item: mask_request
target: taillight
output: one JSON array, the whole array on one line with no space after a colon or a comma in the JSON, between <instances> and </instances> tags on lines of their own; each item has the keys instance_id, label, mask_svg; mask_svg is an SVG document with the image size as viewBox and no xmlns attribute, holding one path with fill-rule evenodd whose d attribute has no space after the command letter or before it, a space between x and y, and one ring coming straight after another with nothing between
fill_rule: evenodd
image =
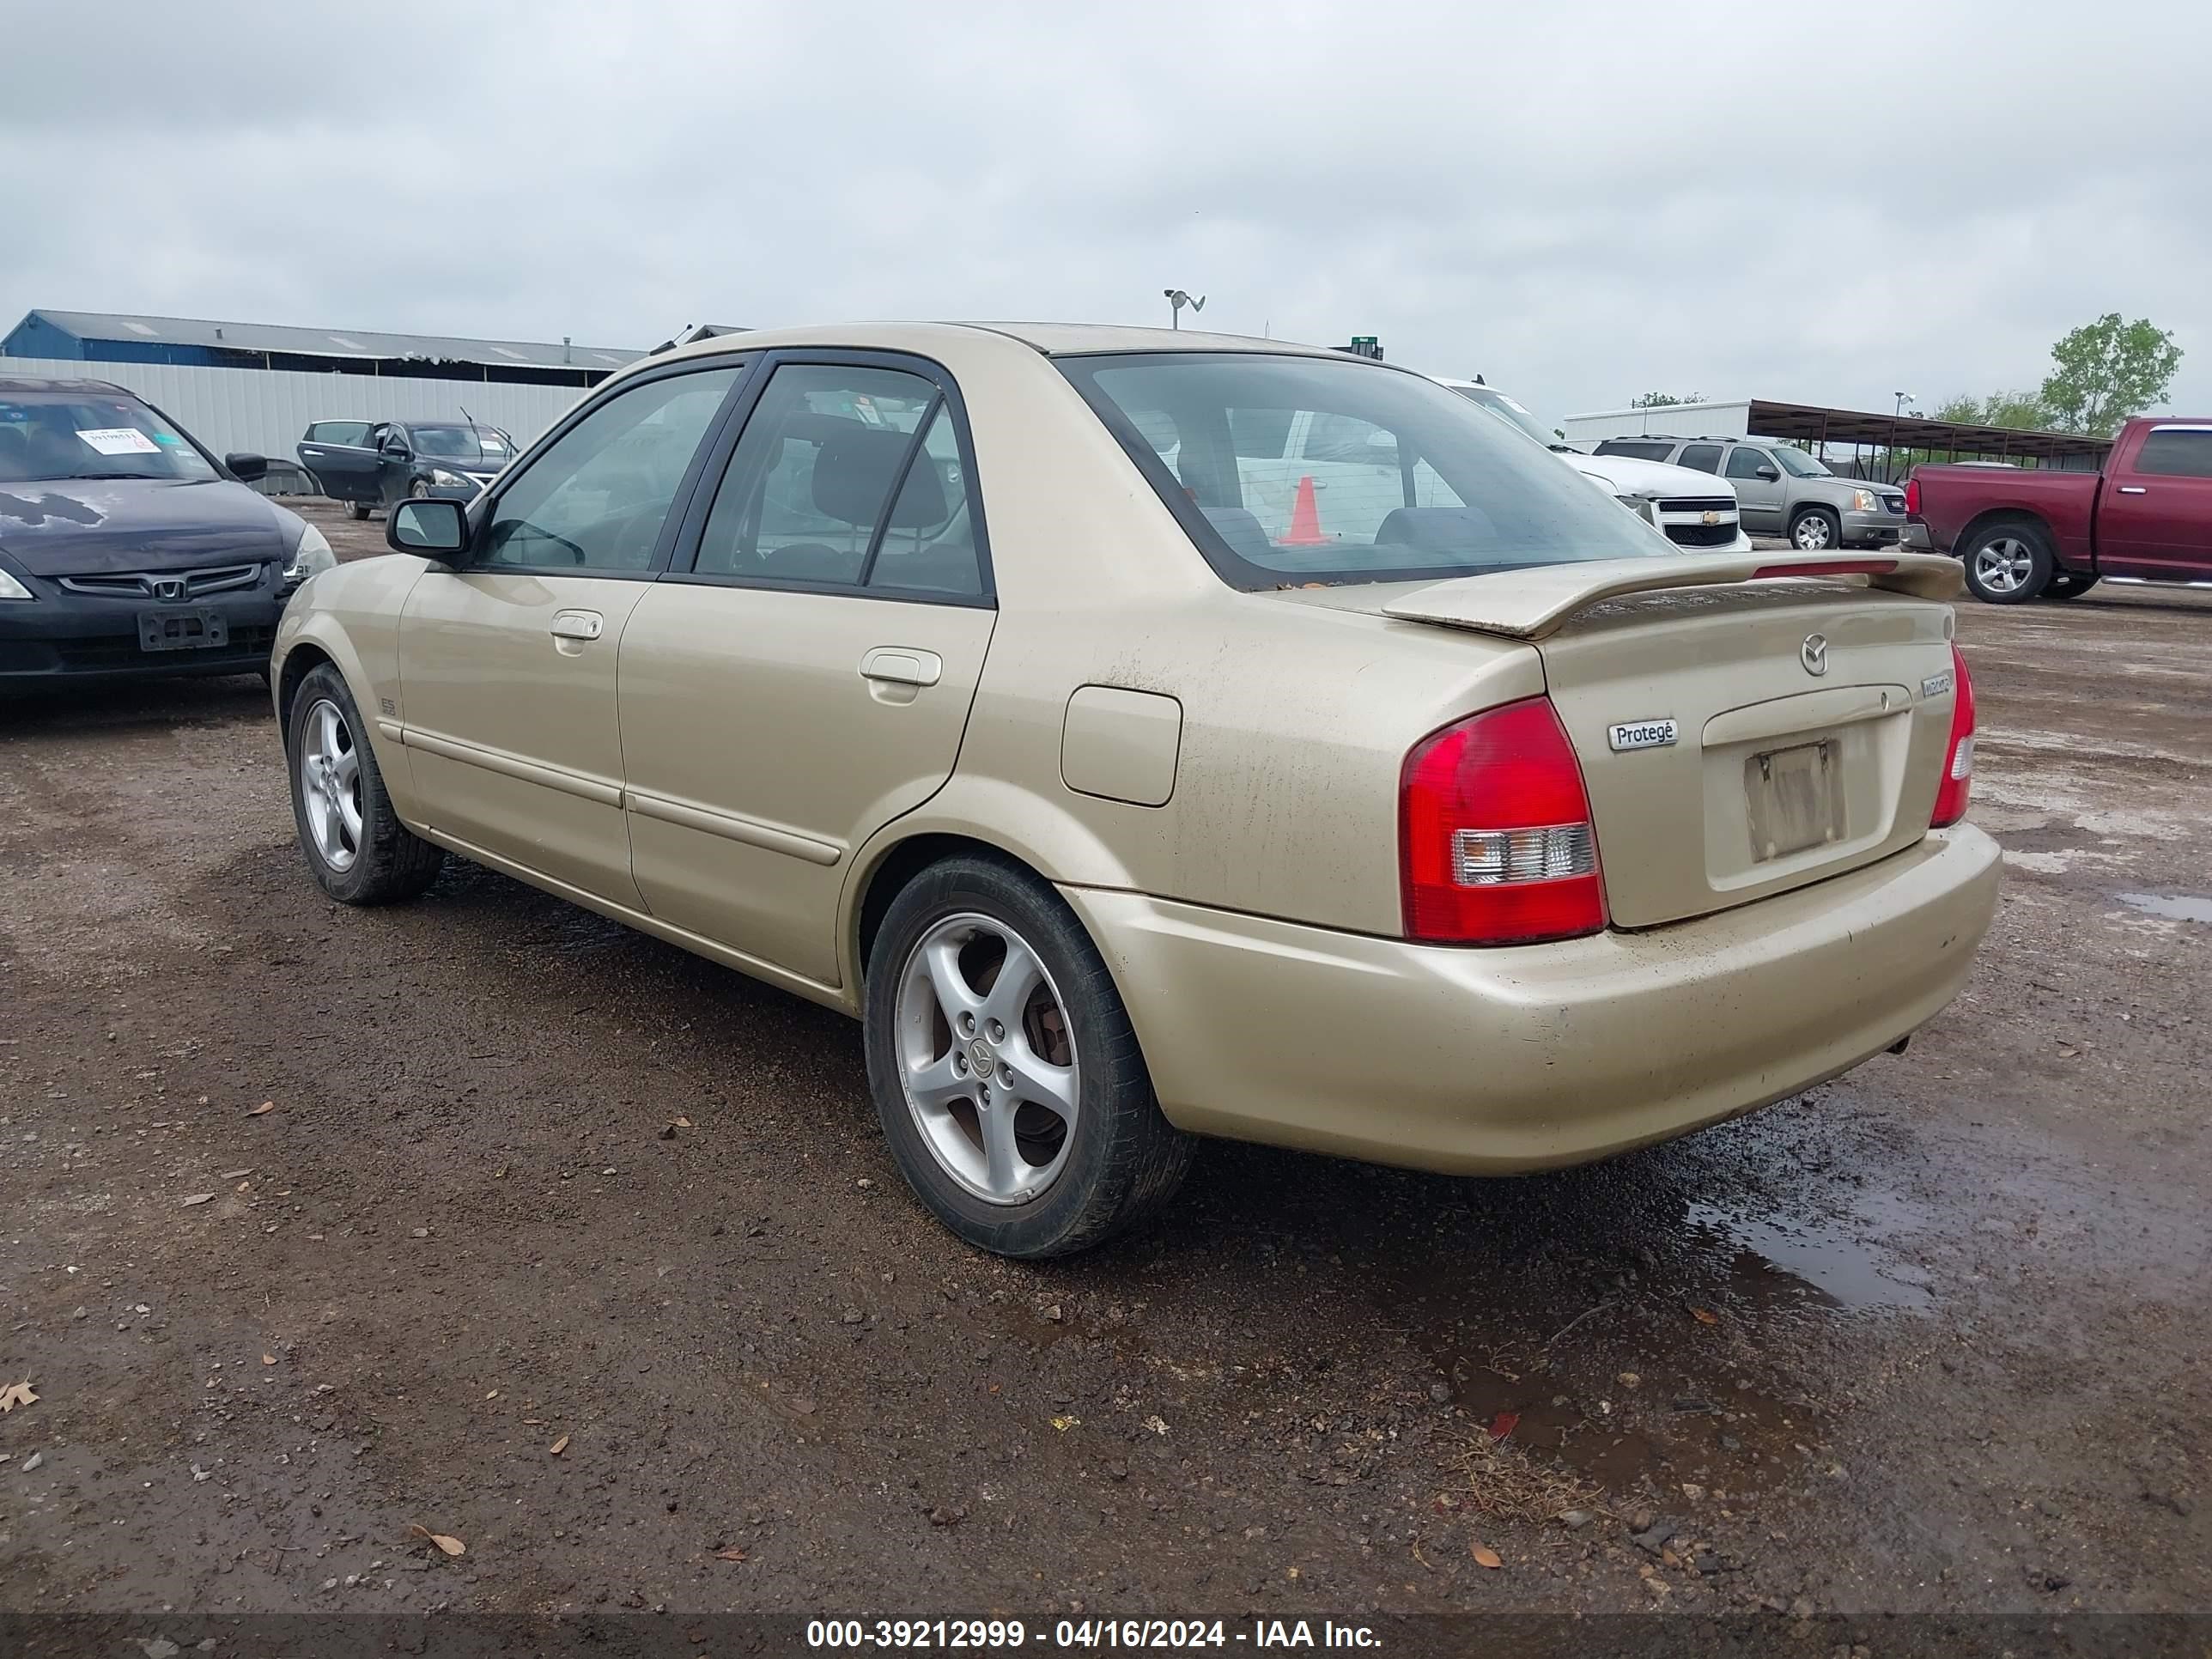
<instances>
[{"instance_id":1,"label":"taillight","mask_svg":"<svg viewBox=\"0 0 2212 1659\"><path fill-rule=\"evenodd\" d=\"M1404 921L1408 938L1429 942L1490 945L1535 942L1589 934L1604 929L1607 916L1590 808L1576 756L1550 701L1540 696L1491 710L1430 735L1408 755L1401 775L1401 827Z\"/></svg>"},{"instance_id":2,"label":"taillight","mask_svg":"<svg viewBox=\"0 0 2212 1659\"><path fill-rule=\"evenodd\" d=\"M1931 818L1931 828L1946 828L1962 820L1966 814L1971 788L1976 725L1976 705L1971 678L1964 659L1954 642L1951 648L1955 680L1953 715L1942 776Z\"/></svg>"},{"instance_id":3,"label":"taillight","mask_svg":"<svg viewBox=\"0 0 2212 1659\"><path fill-rule=\"evenodd\" d=\"M1908 514L1917 514L1921 509L1921 489L1918 479L1915 477L1908 479L1905 492L1905 509Z\"/></svg>"}]
</instances>

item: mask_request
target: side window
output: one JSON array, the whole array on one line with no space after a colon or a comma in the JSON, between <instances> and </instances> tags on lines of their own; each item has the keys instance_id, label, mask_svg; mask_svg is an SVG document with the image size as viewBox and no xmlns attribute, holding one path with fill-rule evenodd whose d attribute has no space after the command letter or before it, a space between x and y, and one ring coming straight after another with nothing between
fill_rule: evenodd
<instances>
[{"instance_id":1,"label":"side window","mask_svg":"<svg viewBox=\"0 0 2212 1659\"><path fill-rule=\"evenodd\" d=\"M1674 447L1668 442L1617 439L1606 441L1596 446L1594 453L1599 455L1613 455L1650 460L1665 461Z\"/></svg>"},{"instance_id":2,"label":"side window","mask_svg":"<svg viewBox=\"0 0 2212 1659\"><path fill-rule=\"evenodd\" d=\"M536 458L496 501L483 531L485 566L545 569L641 571L648 568L665 520L694 454L724 399L744 371L739 364L653 380L623 391L593 410Z\"/></svg>"},{"instance_id":3,"label":"side window","mask_svg":"<svg viewBox=\"0 0 2212 1659\"><path fill-rule=\"evenodd\" d=\"M1720 464L1721 447L1714 444L1691 444L1685 447L1676 462L1679 465L1710 473L1717 473Z\"/></svg>"},{"instance_id":4,"label":"side window","mask_svg":"<svg viewBox=\"0 0 2212 1659\"><path fill-rule=\"evenodd\" d=\"M1738 446L1729 452L1724 474L1729 478L1757 480L1761 466L1772 468L1774 464L1765 452L1748 446Z\"/></svg>"},{"instance_id":5,"label":"side window","mask_svg":"<svg viewBox=\"0 0 2212 1659\"><path fill-rule=\"evenodd\" d=\"M2167 428L2154 429L2145 437L2133 467L2137 473L2161 476L2212 477L2212 430Z\"/></svg>"},{"instance_id":6,"label":"side window","mask_svg":"<svg viewBox=\"0 0 2212 1659\"><path fill-rule=\"evenodd\" d=\"M891 511L874 564L865 577L868 588L971 596L981 594L982 581L971 515L972 507L952 412L940 398Z\"/></svg>"},{"instance_id":7,"label":"side window","mask_svg":"<svg viewBox=\"0 0 2212 1659\"><path fill-rule=\"evenodd\" d=\"M979 592L966 489L954 428L933 382L920 375L872 367L791 364L777 368L751 412L720 483L692 568L699 574L820 584L860 584ZM880 545L885 571L871 580L870 561Z\"/></svg>"},{"instance_id":8,"label":"side window","mask_svg":"<svg viewBox=\"0 0 2212 1659\"><path fill-rule=\"evenodd\" d=\"M1243 459L1273 460L1283 459L1295 411L1288 410L1232 409L1230 418L1233 452ZM1171 439L1169 446L1154 445L1157 449L1173 447Z\"/></svg>"},{"instance_id":9,"label":"side window","mask_svg":"<svg viewBox=\"0 0 2212 1659\"><path fill-rule=\"evenodd\" d=\"M1400 460L1395 435L1374 423L1354 416L1321 411L1313 416L1305 441L1305 458L1309 460L1361 463L1395 467Z\"/></svg>"}]
</instances>

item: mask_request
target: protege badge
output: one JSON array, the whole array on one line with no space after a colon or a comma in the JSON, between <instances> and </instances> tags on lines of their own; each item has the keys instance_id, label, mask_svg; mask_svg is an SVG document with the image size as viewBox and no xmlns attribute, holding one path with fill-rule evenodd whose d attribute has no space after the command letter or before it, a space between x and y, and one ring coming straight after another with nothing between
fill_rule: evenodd
<instances>
[{"instance_id":1,"label":"protege badge","mask_svg":"<svg viewBox=\"0 0 2212 1659\"><path fill-rule=\"evenodd\" d=\"M1678 739L1677 722L1673 718L1619 723L1609 726L1609 744L1613 751L1627 751L1674 744Z\"/></svg>"}]
</instances>

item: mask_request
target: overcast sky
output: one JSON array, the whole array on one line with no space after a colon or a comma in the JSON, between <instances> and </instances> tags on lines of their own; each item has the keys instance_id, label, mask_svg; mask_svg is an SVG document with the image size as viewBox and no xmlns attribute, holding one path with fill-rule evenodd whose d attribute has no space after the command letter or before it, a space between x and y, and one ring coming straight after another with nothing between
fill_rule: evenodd
<instances>
[{"instance_id":1,"label":"overcast sky","mask_svg":"<svg viewBox=\"0 0 2212 1659\"><path fill-rule=\"evenodd\" d=\"M0 130L0 331L33 306L642 346L697 319L759 325L853 318L1016 318L1165 323L1168 284L1208 296L1203 325L1328 343L1377 334L1393 361L1500 384L1547 416L1620 406L1647 389L1878 407L2039 383L2056 337L2107 310L2153 318L2187 350L2173 404L2211 410L2212 3L1650 4L1114 3L586 3L266 5L202 0L188 6L15 3L7 9L10 71Z\"/></svg>"}]
</instances>

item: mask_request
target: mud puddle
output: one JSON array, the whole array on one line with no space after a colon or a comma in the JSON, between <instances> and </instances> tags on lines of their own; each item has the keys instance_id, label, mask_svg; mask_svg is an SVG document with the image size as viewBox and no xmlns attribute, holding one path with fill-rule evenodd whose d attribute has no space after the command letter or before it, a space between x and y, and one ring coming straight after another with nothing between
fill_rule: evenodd
<instances>
[{"instance_id":1,"label":"mud puddle","mask_svg":"<svg viewBox=\"0 0 2212 1659\"><path fill-rule=\"evenodd\" d=\"M1686 1247L1715 1261L1731 1297L1757 1308L1815 1308L1852 1312L1872 1309L1925 1312L1932 1302L1927 1273L1897 1255L1885 1243L1925 1223L1925 1212L1895 1194L1860 1194L1845 1217L1832 1220L1745 1212L1704 1203L1692 1204L1686 1231Z\"/></svg>"},{"instance_id":2,"label":"mud puddle","mask_svg":"<svg viewBox=\"0 0 2212 1659\"><path fill-rule=\"evenodd\" d=\"M2212 898L2186 895L2163 895L2126 892L2116 895L2120 902L2164 919L2212 924Z\"/></svg>"}]
</instances>

